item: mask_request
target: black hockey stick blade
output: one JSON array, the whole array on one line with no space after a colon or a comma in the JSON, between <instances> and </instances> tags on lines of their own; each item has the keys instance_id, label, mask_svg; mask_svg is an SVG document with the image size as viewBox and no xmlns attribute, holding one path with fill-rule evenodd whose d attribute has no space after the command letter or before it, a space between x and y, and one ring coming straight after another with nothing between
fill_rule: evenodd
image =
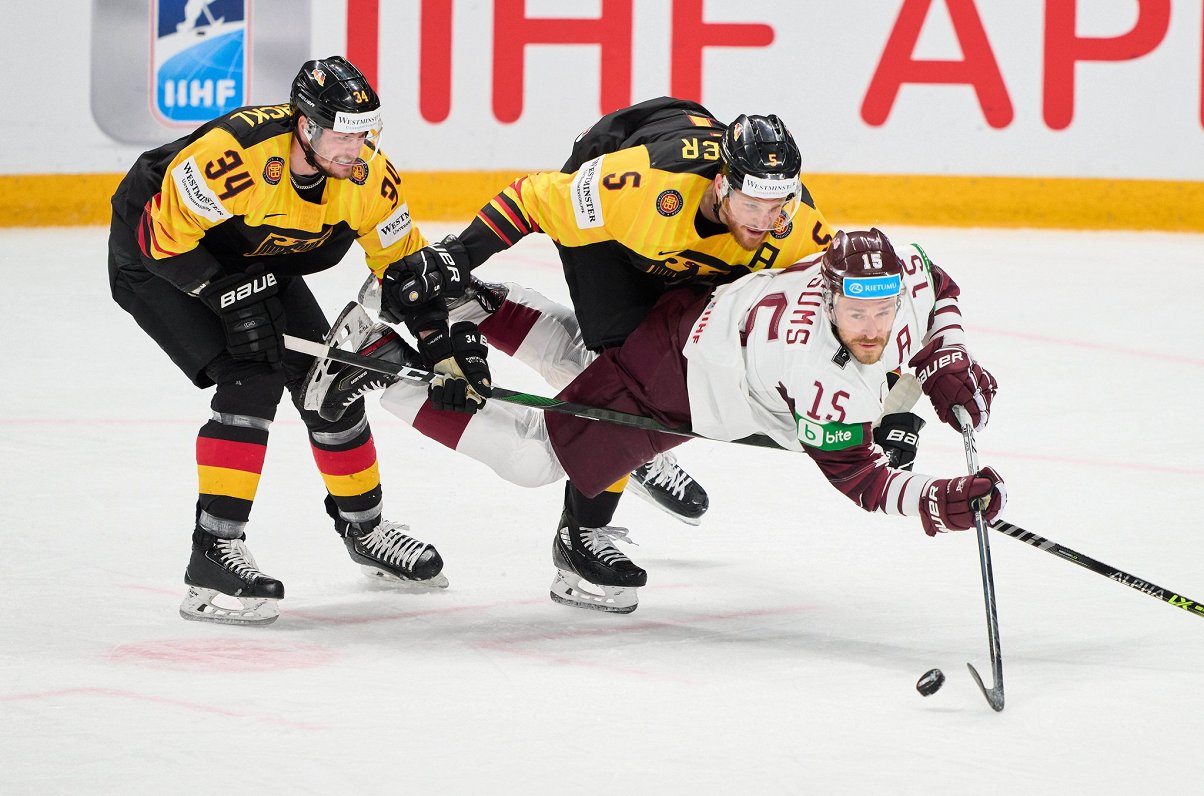
<instances>
[{"instance_id":1,"label":"black hockey stick blade","mask_svg":"<svg viewBox=\"0 0 1204 796\"><path fill-rule=\"evenodd\" d=\"M605 408L574 403L494 386L492 390L492 399L525 406L541 410L568 414L585 419L602 421L633 428L693 438L709 439L685 427L670 427L650 418ZM387 362L305 339L285 334L284 339L286 348L320 358L325 358L379 372L390 374L410 381L429 383L435 375L429 371ZM731 441L740 444L777 449L783 449L768 436L759 434Z\"/></svg>"},{"instance_id":2,"label":"black hockey stick blade","mask_svg":"<svg viewBox=\"0 0 1204 796\"><path fill-rule=\"evenodd\" d=\"M991 708L997 712L1003 711L1004 705L1004 697L1003 684L1001 679L998 678L994 686L988 689L977 671L971 663L967 662L967 666L974 680L982 692Z\"/></svg>"},{"instance_id":3,"label":"black hockey stick blade","mask_svg":"<svg viewBox=\"0 0 1204 796\"><path fill-rule=\"evenodd\" d=\"M993 685L988 689L979 674L971 664L967 663L969 670L990 706L997 712L1002 711L1004 704L1004 691L999 629L988 535L979 505L976 500L973 504L973 514L976 531L988 632L988 639L992 665ZM966 411L960 406L954 408L954 413L961 425L967 466L970 476L976 475L979 470L978 459L972 424Z\"/></svg>"},{"instance_id":4,"label":"black hockey stick blade","mask_svg":"<svg viewBox=\"0 0 1204 796\"><path fill-rule=\"evenodd\" d=\"M1010 523L998 519L990 523L990 527L1004 534L1096 573L1142 593L1160 600L1193 615L1204 617L1204 603L1187 598L1182 594L1137 577L1110 565L1097 560Z\"/></svg>"}]
</instances>

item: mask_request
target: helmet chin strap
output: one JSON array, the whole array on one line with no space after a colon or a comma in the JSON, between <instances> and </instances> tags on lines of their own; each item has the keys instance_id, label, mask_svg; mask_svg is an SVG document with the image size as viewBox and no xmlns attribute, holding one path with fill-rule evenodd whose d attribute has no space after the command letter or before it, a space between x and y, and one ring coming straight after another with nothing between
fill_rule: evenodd
<instances>
[{"instance_id":1,"label":"helmet chin strap","mask_svg":"<svg viewBox=\"0 0 1204 796\"><path fill-rule=\"evenodd\" d=\"M306 117L305 136L298 136L298 142L303 152L305 162L311 167L317 170L321 173L325 173L321 166L317 163L315 153L310 143L314 129L318 126L312 120Z\"/></svg>"}]
</instances>

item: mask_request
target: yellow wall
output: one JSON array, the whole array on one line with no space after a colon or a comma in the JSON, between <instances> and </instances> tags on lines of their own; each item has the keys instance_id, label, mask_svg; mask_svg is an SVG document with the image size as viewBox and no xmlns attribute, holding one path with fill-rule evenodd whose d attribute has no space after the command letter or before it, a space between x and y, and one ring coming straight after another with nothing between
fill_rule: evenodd
<instances>
[{"instance_id":1,"label":"yellow wall","mask_svg":"<svg viewBox=\"0 0 1204 796\"><path fill-rule=\"evenodd\" d=\"M803 176L818 205L833 224L867 223L945 226L1028 227L1204 232L1204 182L1136 180L854 175L820 174ZM109 198L122 176L117 174L0 176L0 226L106 225L109 218ZM411 212L417 221L467 221L491 197L518 174L510 171L481 172L412 172L404 175Z\"/></svg>"}]
</instances>

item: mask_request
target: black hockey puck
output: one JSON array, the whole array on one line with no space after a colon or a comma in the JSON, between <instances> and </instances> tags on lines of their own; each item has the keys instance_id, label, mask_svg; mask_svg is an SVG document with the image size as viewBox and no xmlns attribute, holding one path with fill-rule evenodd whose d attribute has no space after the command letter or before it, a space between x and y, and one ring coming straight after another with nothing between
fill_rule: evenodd
<instances>
[{"instance_id":1,"label":"black hockey puck","mask_svg":"<svg viewBox=\"0 0 1204 796\"><path fill-rule=\"evenodd\" d=\"M930 696L939 690L945 681L945 676L940 669L931 669L923 674L916 683L916 688L919 693L924 696Z\"/></svg>"}]
</instances>

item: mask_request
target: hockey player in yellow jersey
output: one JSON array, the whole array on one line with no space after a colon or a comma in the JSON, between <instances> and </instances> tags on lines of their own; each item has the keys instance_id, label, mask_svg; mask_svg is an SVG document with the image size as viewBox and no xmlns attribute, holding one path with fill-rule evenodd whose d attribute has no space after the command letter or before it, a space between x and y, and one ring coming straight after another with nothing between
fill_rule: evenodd
<instances>
[{"instance_id":1,"label":"hockey player in yellow jersey","mask_svg":"<svg viewBox=\"0 0 1204 796\"><path fill-rule=\"evenodd\" d=\"M531 173L514 181L485 205L462 234L409 256L385 270L381 287L382 308L396 315L433 301L453 299L471 283L461 276L535 231L552 237L559 252L584 345L595 352L621 346L664 292L678 285L725 282L757 270L785 267L828 246L833 233L800 180L801 154L790 133L778 116L742 115L726 126L697 103L662 97L608 114L579 137L562 171ZM587 496L568 483L559 531L554 542L554 559L560 569L572 563L590 583L615 587L641 586L647 574L615 549L610 540L626 533L609 525L626 479L597 494ZM706 509L706 493L690 480L691 491L682 490L683 473L673 483L683 503L693 501L698 515ZM635 472L640 487L650 488L653 463ZM503 339L498 329L487 331L495 346Z\"/></svg>"},{"instance_id":2,"label":"hockey player in yellow jersey","mask_svg":"<svg viewBox=\"0 0 1204 796\"><path fill-rule=\"evenodd\" d=\"M108 270L113 297L198 388L215 385L211 417L198 432L196 453L199 487L191 558L184 574L188 592L179 612L186 619L261 625L275 620L284 585L261 572L246 546L245 531L264 462L269 427L287 387L307 428L313 455L326 487L325 507L351 558L373 576L446 587L441 558L435 548L408 535L409 527L383 519L381 481L373 439L361 401L333 422L301 407L300 391L316 364L312 358L283 350L282 333L320 339L331 327L302 277L337 265L355 241L363 248L369 268L377 274L428 244L411 219L399 172L379 147L381 116L379 97L361 72L340 56L305 62L294 81L288 104L240 108L140 157L114 194ZM445 317L416 318L424 364L445 373L430 396L438 408L472 411L477 404L465 401L470 384L478 397L488 396L488 371L479 334L450 335ZM360 332L381 355L418 358L391 328L380 326ZM239 609L214 603L218 593L239 599Z\"/></svg>"}]
</instances>

